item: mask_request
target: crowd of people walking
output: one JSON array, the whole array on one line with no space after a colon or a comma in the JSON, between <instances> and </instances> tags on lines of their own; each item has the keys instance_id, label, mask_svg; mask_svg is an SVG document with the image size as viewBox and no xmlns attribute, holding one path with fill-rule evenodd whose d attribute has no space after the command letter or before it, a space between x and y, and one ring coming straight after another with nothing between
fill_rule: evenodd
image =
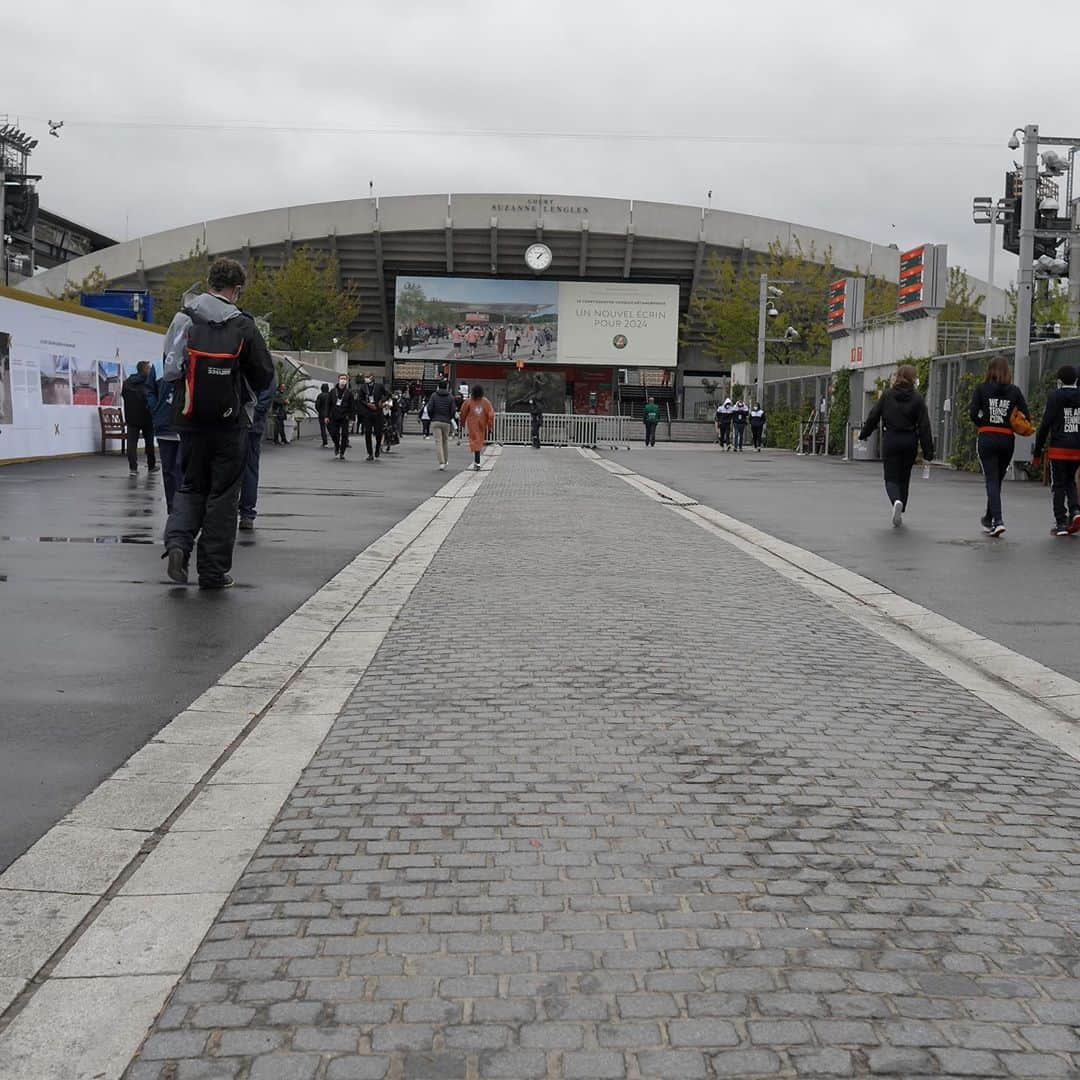
<instances>
[{"instance_id":1,"label":"crowd of people walking","mask_svg":"<svg viewBox=\"0 0 1080 1080\"><path fill-rule=\"evenodd\" d=\"M228 588L236 531L255 528L261 449L268 420L273 420L273 443L288 445L286 425L296 406L277 385L273 359L253 320L236 305L246 279L243 268L232 259L217 259L210 269L207 292L195 297L174 318L166 334L162 377L145 361L123 383L129 471L138 475L138 440L144 441L148 471L161 472L168 517L164 539L169 578L186 584L192 554L196 554L199 586L209 589ZM1080 532L1080 389L1077 368L1066 363L1056 373L1058 386L1049 394L1037 431L1023 392L1013 383L1008 359L999 355L990 361L968 407L987 496L979 525L992 538L1005 534L1002 485L1014 457L1017 436L1034 436L1031 462L1037 469L1044 461L1051 488L1054 536L1064 537ZM494 433L496 411L479 384L452 392L445 376L428 397L420 380L394 390L370 372L354 386L343 372L333 386L323 383L314 403L323 448L333 446L335 461L347 461L351 434L363 434L367 462L378 462L401 442L407 412L416 411L425 440L434 439L438 469L448 468L451 436L467 440L473 469L479 469L484 445ZM914 366L903 364L880 395L857 435L864 441L880 428L883 477L892 526L902 526L911 503L911 474L921 455L927 477L936 452L929 413ZM715 411L716 440L724 451L743 452L748 427L755 451L763 448L767 419L762 405L728 397ZM655 446L661 409L650 395L643 411L646 447ZM545 415L539 399L529 398L530 444L539 450ZM501 351L521 345L513 327L499 327L491 343ZM449 339L468 348L471 329L444 328ZM547 344L541 328L529 327L531 347L541 349Z\"/></svg>"}]
</instances>

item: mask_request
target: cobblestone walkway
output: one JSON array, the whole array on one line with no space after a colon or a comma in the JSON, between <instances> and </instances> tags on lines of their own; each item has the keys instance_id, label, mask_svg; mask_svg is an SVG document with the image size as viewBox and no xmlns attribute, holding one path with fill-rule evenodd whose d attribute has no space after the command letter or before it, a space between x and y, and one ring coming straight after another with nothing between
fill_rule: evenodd
<instances>
[{"instance_id":1,"label":"cobblestone walkway","mask_svg":"<svg viewBox=\"0 0 1080 1080\"><path fill-rule=\"evenodd\" d=\"M1080 907L1080 766L791 583L570 452L506 451L414 592L357 691L300 781L127 1074L128 1080L358 1080L779 1076L1080 1076Z\"/></svg>"}]
</instances>

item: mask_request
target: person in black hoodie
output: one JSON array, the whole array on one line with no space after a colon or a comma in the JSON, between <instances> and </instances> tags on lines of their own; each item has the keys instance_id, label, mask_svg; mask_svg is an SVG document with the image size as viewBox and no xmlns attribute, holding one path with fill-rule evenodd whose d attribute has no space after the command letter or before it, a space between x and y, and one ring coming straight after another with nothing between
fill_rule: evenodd
<instances>
[{"instance_id":1,"label":"person in black hoodie","mask_svg":"<svg viewBox=\"0 0 1080 1080\"><path fill-rule=\"evenodd\" d=\"M860 440L866 440L881 422L884 429L882 444L883 470L887 496L892 505L892 525L897 528L901 523L908 504L911 471L921 442L925 461L933 460L934 448L930 422L925 402L917 390L917 371L912 365L903 365L898 370L891 387L884 392L874 406L859 435Z\"/></svg>"},{"instance_id":2,"label":"person in black hoodie","mask_svg":"<svg viewBox=\"0 0 1080 1080\"><path fill-rule=\"evenodd\" d=\"M353 392L348 385L348 376L344 373L339 375L337 383L333 390L328 390L326 409L328 424L335 451L335 460L345 460L345 454L349 446L349 430L351 421L355 412L355 400Z\"/></svg>"},{"instance_id":3,"label":"person in black hoodie","mask_svg":"<svg viewBox=\"0 0 1080 1080\"><path fill-rule=\"evenodd\" d=\"M1028 406L1021 390L1011 383L1011 373L1008 359L1002 354L990 360L984 382L976 387L969 410L969 416L977 429L977 452L982 466L987 494L986 511L980 521L985 532L996 538L1005 532L1001 499L1001 487L1014 452L1015 436L1011 423L1012 414L1018 410L1024 417L1028 417Z\"/></svg>"},{"instance_id":4,"label":"person in black hoodie","mask_svg":"<svg viewBox=\"0 0 1080 1080\"><path fill-rule=\"evenodd\" d=\"M147 397L149 388L148 373L152 365L145 361L140 361L136 366L136 372L128 377L122 385L122 396L127 432L126 445L130 474L137 475L137 451L139 436L144 440L148 471L156 473L157 469L154 441L154 425Z\"/></svg>"},{"instance_id":5,"label":"person in black hoodie","mask_svg":"<svg viewBox=\"0 0 1080 1080\"><path fill-rule=\"evenodd\" d=\"M1076 471L1080 461L1080 389L1077 384L1077 369L1070 364L1059 368L1057 375L1060 386L1049 395L1041 424L1036 435L1033 450L1033 464L1038 463L1046 446L1051 474L1052 496L1055 525L1052 531L1055 536L1067 536L1080 530L1080 502L1077 489Z\"/></svg>"},{"instance_id":6,"label":"person in black hoodie","mask_svg":"<svg viewBox=\"0 0 1080 1080\"><path fill-rule=\"evenodd\" d=\"M328 446L328 431L329 409L330 389L328 383L323 383L315 401L315 407L318 420L323 449Z\"/></svg>"}]
</instances>

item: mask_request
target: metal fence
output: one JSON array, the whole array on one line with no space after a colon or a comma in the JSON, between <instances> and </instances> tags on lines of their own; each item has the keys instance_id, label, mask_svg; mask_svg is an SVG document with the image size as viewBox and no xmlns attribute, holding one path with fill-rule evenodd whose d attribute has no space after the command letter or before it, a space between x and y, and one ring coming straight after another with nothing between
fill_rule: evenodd
<instances>
[{"instance_id":1,"label":"metal fence","mask_svg":"<svg viewBox=\"0 0 1080 1080\"><path fill-rule=\"evenodd\" d=\"M952 451L958 425L969 424L968 413L971 392L963 386L964 375L972 375L979 379L983 377L989 359L1002 350L992 349L934 358L932 362L928 400L938 460L947 460ZM1044 398L1056 370L1063 364L1080 364L1080 338L1036 342L1031 346L1028 385L1023 388L1027 398L1037 407Z\"/></svg>"},{"instance_id":2,"label":"metal fence","mask_svg":"<svg viewBox=\"0 0 1080 1080\"><path fill-rule=\"evenodd\" d=\"M607 444L620 445L643 439L644 429L641 420L626 416L566 414L545 414L540 434L541 442L546 445L591 447ZM504 444L531 444L531 416L527 413L497 412L495 418L495 441Z\"/></svg>"},{"instance_id":3,"label":"metal fence","mask_svg":"<svg viewBox=\"0 0 1080 1080\"><path fill-rule=\"evenodd\" d=\"M800 430L799 443L796 449L796 456L828 454L829 436L829 422L816 419L813 420L800 422Z\"/></svg>"}]
</instances>

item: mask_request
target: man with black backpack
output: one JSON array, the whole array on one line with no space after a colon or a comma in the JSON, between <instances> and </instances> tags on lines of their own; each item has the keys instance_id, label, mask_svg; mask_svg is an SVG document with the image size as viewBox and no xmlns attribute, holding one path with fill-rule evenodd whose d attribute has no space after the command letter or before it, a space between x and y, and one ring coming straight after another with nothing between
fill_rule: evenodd
<instances>
[{"instance_id":1,"label":"man with black backpack","mask_svg":"<svg viewBox=\"0 0 1080 1080\"><path fill-rule=\"evenodd\" d=\"M174 396L174 427L180 434L186 469L164 532L169 578L180 583L187 583L189 558L198 540L197 569L200 588L219 589L232 587L231 567L237 527L238 502L245 464L247 436L253 417L256 395L270 385L275 375L271 355L251 316L241 311L235 304L247 277L241 265L233 259L218 258L209 269L207 292L185 301L186 305L172 320L165 341L164 379L177 384Z\"/></svg>"}]
</instances>

